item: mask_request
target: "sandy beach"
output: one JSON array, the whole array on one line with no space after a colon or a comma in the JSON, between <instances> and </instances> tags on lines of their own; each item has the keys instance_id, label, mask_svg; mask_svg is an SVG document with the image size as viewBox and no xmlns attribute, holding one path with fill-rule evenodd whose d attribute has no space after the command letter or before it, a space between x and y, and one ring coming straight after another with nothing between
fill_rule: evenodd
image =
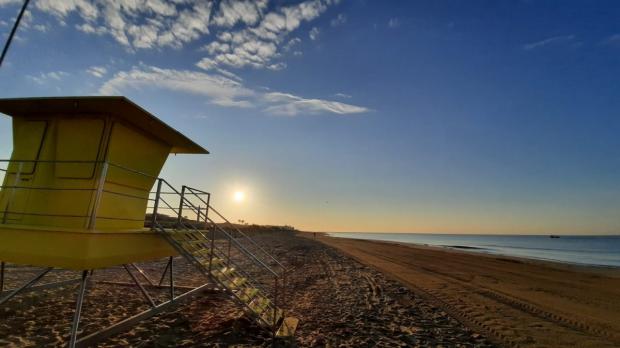
<instances>
[{"instance_id":1,"label":"sandy beach","mask_svg":"<svg viewBox=\"0 0 620 348\"><path fill-rule=\"evenodd\" d=\"M377 242L332 238L318 234L316 241L313 234L275 232L261 234L256 238L291 269L288 290L288 315L300 318L295 344L300 347L490 347L498 346L559 347L568 345L583 347L610 347L618 345L619 340L615 333L619 325L620 279L617 271L566 266L419 247ZM130 330L98 343L98 347L130 346L135 347L266 347L272 344L270 334L257 326L225 292L207 292L198 298L180 305L173 310L141 322ZM19 295L0 309L0 346L19 347L41 346L60 347L65 345L73 311L77 284ZM81 331L86 335L148 307L137 288L108 284L103 281L131 281L121 267L95 271L85 301ZM178 286L197 286L207 279L177 257ZM11 264L7 274L7 288L13 288L40 270ZM165 266L165 260L139 264L151 278L156 279ZM42 283L78 277L76 272L54 271ZM149 289L156 299L163 301L168 291Z\"/></svg>"},{"instance_id":2,"label":"sandy beach","mask_svg":"<svg viewBox=\"0 0 620 348\"><path fill-rule=\"evenodd\" d=\"M479 332L462 324L443 309L394 280L371 268L320 242L283 232L260 234L257 238L291 269L288 291L288 314L300 318L295 343L301 347L438 347L490 347L495 346ZM135 347L192 347L197 346L222 347L268 347L272 342L269 333L262 330L224 293L205 293L202 297L182 305L171 311L141 322L130 330L99 343L98 347L130 346ZM64 287L19 295L0 310L0 346L24 347L29 346L63 346L66 341L73 311L77 284ZM85 300L82 329L84 333L90 333L148 307L137 288L105 284L100 281L130 281L123 268L96 271ZM177 269L181 274L178 285L197 285L205 281L204 277L192 269L180 258L176 258ZM7 288L13 288L36 273L38 269L12 266L8 271ZM139 264L154 279L165 266L165 260ZM41 283L77 277L76 272L57 271ZM157 293L163 299L167 291L163 290Z\"/></svg>"},{"instance_id":3,"label":"sandy beach","mask_svg":"<svg viewBox=\"0 0 620 348\"><path fill-rule=\"evenodd\" d=\"M428 301L442 308L471 328L477 328L495 342L501 345L531 347L620 347L620 269L579 266L457 251L441 248L407 245L383 242L335 238L319 235L318 239L325 244L335 247L363 263L371 266L400 281L417 294L425 294Z\"/></svg>"}]
</instances>

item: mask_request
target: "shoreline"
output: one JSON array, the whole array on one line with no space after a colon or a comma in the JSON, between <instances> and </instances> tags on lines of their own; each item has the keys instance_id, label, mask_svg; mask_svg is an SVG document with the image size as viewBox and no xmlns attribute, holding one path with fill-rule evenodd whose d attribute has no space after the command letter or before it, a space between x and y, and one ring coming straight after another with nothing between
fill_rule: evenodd
<instances>
[{"instance_id":1,"label":"shoreline","mask_svg":"<svg viewBox=\"0 0 620 348\"><path fill-rule=\"evenodd\" d=\"M558 264L577 267L583 267L587 268L616 270L620 273L620 265L609 265L579 262L573 262L561 260L537 257L519 256L491 251L487 252L483 250L491 250L487 248L461 245L435 245L424 243L409 242L359 238L343 237L333 236L337 233L329 232L316 232L317 233L329 238L346 239L383 243L407 246L420 247L437 248L441 250L447 250L467 252L476 255L486 255L509 258L525 262L536 261L545 263ZM314 232L300 231L302 233L316 233ZM616 237L620 238L620 235L612 235L611 237ZM610 236L593 236L596 237L608 237ZM359 232L363 234L368 232Z\"/></svg>"},{"instance_id":2,"label":"shoreline","mask_svg":"<svg viewBox=\"0 0 620 348\"><path fill-rule=\"evenodd\" d=\"M317 233L317 240L342 252L361 263L372 267L388 276L401 282L415 292L425 295L429 300L472 328L479 330L501 343L509 345L553 347L573 345L584 347L614 347L620 344L620 269L525 258L478 252L437 246L417 245L408 243L334 237L324 233ZM307 238L312 238L312 234L305 234Z\"/></svg>"}]
</instances>

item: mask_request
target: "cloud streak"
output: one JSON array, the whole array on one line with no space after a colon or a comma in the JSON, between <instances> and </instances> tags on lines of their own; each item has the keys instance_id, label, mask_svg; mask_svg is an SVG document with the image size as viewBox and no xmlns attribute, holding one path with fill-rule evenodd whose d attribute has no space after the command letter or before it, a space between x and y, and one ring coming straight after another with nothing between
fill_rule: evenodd
<instances>
[{"instance_id":1,"label":"cloud streak","mask_svg":"<svg viewBox=\"0 0 620 348\"><path fill-rule=\"evenodd\" d=\"M142 90L152 88L163 89L205 97L210 103L225 107L248 108L255 108L260 109L269 114L284 116L293 116L307 114L328 114L345 115L365 113L371 110L365 107L328 100L313 98L305 98L291 94L247 87L237 80L217 73L209 73L198 71L166 69L151 66L141 65L134 67L128 71L122 71L117 73L99 88L99 93L105 95L116 95L123 94L129 90Z\"/></svg>"},{"instance_id":2,"label":"cloud streak","mask_svg":"<svg viewBox=\"0 0 620 348\"><path fill-rule=\"evenodd\" d=\"M98 78L102 78L107 72L107 68L103 66L91 66L85 71L89 74L93 76Z\"/></svg>"},{"instance_id":3,"label":"cloud streak","mask_svg":"<svg viewBox=\"0 0 620 348\"><path fill-rule=\"evenodd\" d=\"M69 73L62 71L52 71L54 72L42 73L36 76L30 75L25 76L32 81L40 85L44 85L48 83L49 82L60 81L66 77L69 76Z\"/></svg>"},{"instance_id":4,"label":"cloud streak","mask_svg":"<svg viewBox=\"0 0 620 348\"><path fill-rule=\"evenodd\" d=\"M118 72L100 87L99 93L105 95L118 95L130 89L139 90L150 88L164 89L181 92L207 97L211 103L222 106L253 107L252 100L255 92L242 86L240 82L227 77L215 74L209 74L197 71L165 69L143 65L134 67L129 71Z\"/></svg>"},{"instance_id":5,"label":"cloud streak","mask_svg":"<svg viewBox=\"0 0 620 348\"><path fill-rule=\"evenodd\" d=\"M265 111L274 115L293 116L300 114L310 114L329 113L343 115L364 113L370 111L368 108L339 102L319 99L308 99L290 94L277 92L263 94L263 99L275 104L266 108Z\"/></svg>"},{"instance_id":6,"label":"cloud streak","mask_svg":"<svg viewBox=\"0 0 620 348\"><path fill-rule=\"evenodd\" d=\"M338 16L330 21L330 25L333 27L336 27L345 24L347 21L347 16L343 14L339 14Z\"/></svg>"},{"instance_id":7,"label":"cloud streak","mask_svg":"<svg viewBox=\"0 0 620 348\"><path fill-rule=\"evenodd\" d=\"M620 34L613 34L605 39L600 43L610 45L615 45L620 44Z\"/></svg>"},{"instance_id":8,"label":"cloud streak","mask_svg":"<svg viewBox=\"0 0 620 348\"><path fill-rule=\"evenodd\" d=\"M565 44L570 43L574 41L575 37L574 35L567 35L563 36L557 36L534 42L529 43L523 45L523 49L528 51L536 49L555 44Z\"/></svg>"},{"instance_id":9,"label":"cloud streak","mask_svg":"<svg viewBox=\"0 0 620 348\"><path fill-rule=\"evenodd\" d=\"M313 27L310 31L309 34L309 38L314 41L315 40L317 40L320 33L319 29L317 27Z\"/></svg>"}]
</instances>

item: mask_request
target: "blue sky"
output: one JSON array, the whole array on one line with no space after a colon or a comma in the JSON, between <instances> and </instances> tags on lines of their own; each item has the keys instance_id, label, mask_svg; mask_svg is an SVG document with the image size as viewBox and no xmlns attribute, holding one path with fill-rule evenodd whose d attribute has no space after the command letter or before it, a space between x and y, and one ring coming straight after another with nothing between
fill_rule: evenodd
<instances>
[{"instance_id":1,"label":"blue sky","mask_svg":"<svg viewBox=\"0 0 620 348\"><path fill-rule=\"evenodd\" d=\"M75 1L34 0L0 73L0 97L67 95L125 95L212 151L211 156L171 156L162 174L176 181L213 191L216 204L230 217L258 223L290 224L305 230L482 233L620 233L620 104L618 80L620 73L620 6L617 2L489 1L220 1ZM0 0L0 31L5 39L20 5L19 1ZM11 156L10 118L0 118L0 158ZM237 189L246 191L247 200L239 205L230 198Z\"/></svg>"}]
</instances>

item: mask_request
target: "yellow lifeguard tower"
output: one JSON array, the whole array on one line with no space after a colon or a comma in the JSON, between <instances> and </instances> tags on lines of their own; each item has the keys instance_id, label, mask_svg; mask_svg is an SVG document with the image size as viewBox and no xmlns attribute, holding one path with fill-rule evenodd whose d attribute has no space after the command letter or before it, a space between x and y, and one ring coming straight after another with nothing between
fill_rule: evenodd
<instances>
[{"instance_id":1,"label":"yellow lifeguard tower","mask_svg":"<svg viewBox=\"0 0 620 348\"><path fill-rule=\"evenodd\" d=\"M178 190L158 176L169 153L208 154L206 150L124 97L59 97L40 98L0 99L0 112L13 117L13 151L10 160L2 160L4 176L0 193L0 305L39 280L53 268L83 271L69 346L93 342L137 321L155 314L172 303L214 284L228 292L264 325L284 333L289 331L287 325L279 326L284 318L281 307L286 269L254 241L235 227L210 205L210 193L185 186ZM153 308L117 325L78 339L77 330L86 282L93 269L123 265ZM150 286L156 285L133 263L169 257L169 261L157 286L161 286L167 271L170 279L170 301L158 305L126 265L132 265L147 281ZM211 282L179 296L174 295L173 260L174 255L181 255L198 268ZM5 262L46 267L36 278L7 294L2 293L5 268ZM275 277L270 293L242 269L251 264ZM167 209L174 216L165 220L160 212ZM211 219L214 215L218 217L218 224Z\"/></svg>"},{"instance_id":2,"label":"yellow lifeguard tower","mask_svg":"<svg viewBox=\"0 0 620 348\"><path fill-rule=\"evenodd\" d=\"M83 97L71 98L0 99L0 111L13 117L14 148L0 193L0 260L17 263L79 270L99 268L168 256L175 253L169 243L155 232L144 228L144 218L150 191L169 153L207 154L207 151L124 97Z\"/></svg>"}]
</instances>

